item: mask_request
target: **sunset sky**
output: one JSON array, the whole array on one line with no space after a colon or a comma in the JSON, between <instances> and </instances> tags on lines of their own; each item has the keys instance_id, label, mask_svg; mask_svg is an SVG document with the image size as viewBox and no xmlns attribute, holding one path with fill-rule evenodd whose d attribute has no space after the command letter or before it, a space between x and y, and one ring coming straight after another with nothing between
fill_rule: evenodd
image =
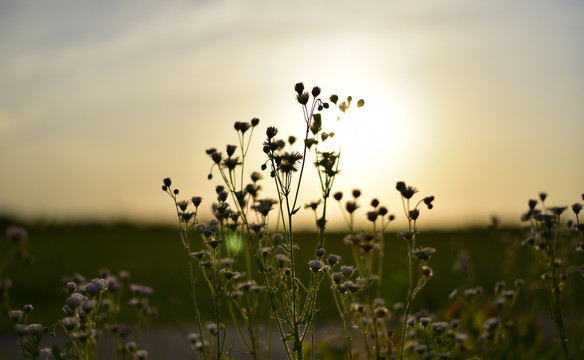
<instances>
[{"instance_id":1,"label":"sunset sky","mask_svg":"<svg viewBox=\"0 0 584 360\"><path fill-rule=\"evenodd\" d=\"M420 227L460 227L469 224L486 225L493 214L508 222L516 222L531 198L546 190L550 205L570 205L583 199L584 183L584 1L258 1L114 0L0 1L0 214L17 216L26 220L62 221L91 219L168 222L176 220L170 198L160 190L163 177L171 177L184 196L203 195L205 210L210 206L218 180L207 180L211 163L203 150L237 142L233 122L260 118L248 170L257 170L264 160L261 147L267 125L277 126L283 134L303 135L302 109L294 99L294 84L302 80L308 88L318 84L326 97L331 94L366 99L365 107L348 112L343 121L343 156L336 190L362 189L363 208L375 196L403 221L400 198L394 184L400 179L420 189L420 196L435 195L435 209L421 213ZM319 198L312 165L303 190L304 203ZM264 182L264 188L273 192L272 183ZM312 214L305 213L301 219L312 220ZM335 207L330 216L340 219Z\"/></svg>"}]
</instances>

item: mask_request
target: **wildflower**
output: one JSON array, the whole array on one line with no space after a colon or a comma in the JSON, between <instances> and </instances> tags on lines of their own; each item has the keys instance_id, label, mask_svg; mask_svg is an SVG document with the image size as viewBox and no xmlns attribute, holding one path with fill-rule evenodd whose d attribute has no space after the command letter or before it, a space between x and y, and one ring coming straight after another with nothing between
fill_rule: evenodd
<instances>
[{"instance_id":1,"label":"wildflower","mask_svg":"<svg viewBox=\"0 0 584 360\"><path fill-rule=\"evenodd\" d=\"M213 152L211 155L212 160L217 164L219 164L220 163L222 158L222 154L218 152Z\"/></svg>"},{"instance_id":2,"label":"wildflower","mask_svg":"<svg viewBox=\"0 0 584 360\"><path fill-rule=\"evenodd\" d=\"M565 207L553 207L548 209L554 214L559 216L560 215L564 212L563 211L567 209L567 206L563 206Z\"/></svg>"},{"instance_id":3,"label":"wildflower","mask_svg":"<svg viewBox=\"0 0 584 360\"><path fill-rule=\"evenodd\" d=\"M19 243L20 242L28 237L28 234L26 230L20 226L12 225L7 228L6 232L6 236L7 238L15 243Z\"/></svg>"},{"instance_id":4,"label":"wildflower","mask_svg":"<svg viewBox=\"0 0 584 360\"><path fill-rule=\"evenodd\" d=\"M292 145L296 142L297 138L295 136L291 135L288 138L288 142L291 146Z\"/></svg>"},{"instance_id":5,"label":"wildflower","mask_svg":"<svg viewBox=\"0 0 584 360\"><path fill-rule=\"evenodd\" d=\"M26 313L30 313L32 312L34 308L33 305L29 304L27 304L24 306L24 310Z\"/></svg>"},{"instance_id":6,"label":"wildflower","mask_svg":"<svg viewBox=\"0 0 584 360\"><path fill-rule=\"evenodd\" d=\"M547 193L543 192L541 192L540 194L539 192L539 197L542 202L544 202L547 197Z\"/></svg>"},{"instance_id":7,"label":"wildflower","mask_svg":"<svg viewBox=\"0 0 584 360\"><path fill-rule=\"evenodd\" d=\"M227 145L226 147L226 151L229 158L230 157L234 154L237 147L236 145Z\"/></svg>"},{"instance_id":8,"label":"wildflower","mask_svg":"<svg viewBox=\"0 0 584 360\"><path fill-rule=\"evenodd\" d=\"M252 118L251 123L252 126L254 127L258 125L259 125L260 120L258 119L260 118Z\"/></svg>"},{"instance_id":9,"label":"wildflower","mask_svg":"<svg viewBox=\"0 0 584 360\"><path fill-rule=\"evenodd\" d=\"M186 210L188 205L188 201L184 200L180 200L182 201L177 202L177 205L181 211L185 211Z\"/></svg>"},{"instance_id":10,"label":"wildflower","mask_svg":"<svg viewBox=\"0 0 584 360\"><path fill-rule=\"evenodd\" d=\"M309 97L310 96L307 91L302 93L299 93L297 96L297 100L301 105L305 105L308 103Z\"/></svg>"},{"instance_id":11,"label":"wildflower","mask_svg":"<svg viewBox=\"0 0 584 360\"><path fill-rule=\"evenodd\" d=\"M164 186L169 187L171 186L171 182L172 183L170 178L164 178L163 181Z\"/></svg>"},{"instance_id":12,"label":"wildflower","mask_svg":"<svg viewBox=\"0 0 584 360\"><path fill-rule=\"evenodd\" d=\"M436 249L428 247L423 248L417 249L411 252L411 255L415 258L425 261L429 259L430 255L436 251Z\"/></svg>"},{"instance_id":13,"label":"wildflower","mask_svg":"<svg viewBox=\"0 0 584 360\"><path fill-rule=\"evenodd\" d=\"M319 258L321 258L324 254L326 250L323 248L319 248L315 250L315 255Z\"/></svg>"},{"instance_id":14,"label":"wildflower","mask_svg":"<svg viewBox=\"0 0 584 360\"><path fill-rule=\"evenodd\" d=\"M578 215L581 210L583 206L582 204L578 203L574 203L571 207L573 212Z\"/></svg>"},{"instance_id":15,"label":"wildflower","mask_svg":"<svg viewBox=\"0 0 584 360\"><path fill-rule=\"evenodd\" d=\"M38 335L42 334L44 330L44 328L41 324L37 323L33 323L33 324L26 325L24 331L29 334Z\"/></svg>"},{"instance_id":16,"label":"wildflower","mask_svg":"<svg viewBox=\"0 0 584 360\"><path fill-rule=\"evenodd\" d=\"M408 214L408 215L411 220L417 220L419 216L419 211L416 207L416 209L410 210Z\"/></svg>"},{"instance_id":17,"label":"wildflower","mask_svg":"<svg viewBox=\"0 0 584 360\"><path fill-rule=\"evenodd\" d=\"M414 187L410 186L406 186L406 185L403 181L399 181L396 185L396 188L401 194L404 198L409 199L416 193L419 191Z\"/></svg>"},{"instance_id":18,"label":"wildflower","mask_svg":"<svg viewBox=\"0 0 584 360\"><path fill-rule=\"evenodd\" d=\"M337 255L333 254L329 254L327 261L330 266L333 266L340 261L341 257Z\"/></svg>"},{"instance_id":19,"label":"wildflower","mask_svg":"<svg viewBox=\"0 0 584 360\"><path fill-rule=\"evenodd\" d=\"M427 317L421 317L419 320L421 325L424 327L428 326L431 323L432 319L433 318Z\"/></svg>"},{"instance_id":20,"label":"wildflower","mask_svg":"<svg viewBox=\"0 0 584 360\"><path fill-rule=\"evenodd\" d=\"M397 234L397 236L404 238L404 239L409 240L413 239L414 236L419 233L419 230L417 229L412 230L414 231L409 231L404 229L404 230L399 231Z\"/></svg>"},{"instance_id":21,"label":"wildflower","mask_svg":"<svg viewBox=\"0 0 584 360\"><path fill-rule=\"evenodd\" d=\"M371 205L372 207L377 208L378 205L379 207L379 200L375 198L371 200Z\"/></svg>"},{"instance_id":22,"label":"wildflower","mask_svg":"<svg viewBox=\"0 0 584 360\"><path fill-rule=\"evenodd\" d=\"M345 209L346 207L347 212L351 214L355 211L356 211L359 206L357 205L356 201L352 200L351 201L347 201L346 204Z\"/></svg>"},{"instance_id":23,"label":"wildflower","mask_svg":"<svg viewBox=\"0 0 584 360\"><path fill-rule=\"evenodd\" d=\"M304 90L304 86L303 83L300 82L295 85L295 91L296 91L298 95L302 94Z\"/></svg>"},{"instance_id":24,"label":"wildflower","mask_svg":"<svg viewBox=\"0 0 584 360\"><path fill-rule=\"evenodd\" d=\"M311 202L305 205L305 209L312 209L313 211L317 211L316 210L320 204L321 203L321 199L318 199L318 200Z\"/></svg>"},{"instance_id":25,"label":"wildflower","mask_svg":"<svg viewBox=\"0 0 584 360\"><path fill-rule=\"evenodd\" d=\"M334 193L333 197L334 197L335 200L340 201L342 199L343 195L343 193L339 191L339 192Z\"/></svg>"},{"instance_id":26,"label":"wildflower","mask_svg":"<svg viewBox=\"0 0 584 360\"><path fill-rule=\"evenodd\" d=\"M332 274L332 278L335 283L338 284L341 282L343 276L342 273L338 272L336 272Z\"/></svg>"},{"instance_id":27,"label":"wildflower","mask_svg":"<svg viewBox=\"0 0 584 360\"><path fill-rule=\"evenodd\" d=\"M321 90L319 87L315 86L316 87L313 87L311 92L312 96L316 98L320 94Z\"/></svg>"},{"instance_id":28,"label":"wildflower","mask_svg":"<svg viewBox=\"0 0 584 360\"><path fill-rule=\"evenodd\" d=\"M290 260L285 254L276 254L275 257L276 261L277 261L280 268L282 268L291 261Z\"/></svg>"},{"instance_id":29,"label":"wildflower","mask_svg":"<svg viewBox=\"0 0 584 360\"><path fill-rule=\"evenodd\" d=\"M305 139L305 144L308 149L309 149L314 145L318 143L318 141L316 139L312 138L309 138Z\"/></svg>"},{"instance_id":30,"label":"wildflower","mask_svg":"<svg viewBox=\"0 0 584 360\"><path fill-rule=\"evenodd\" d=\"M141 350L136 351L135 356L137 360L144 360L148 358L149 352L146 350L143 349Z\"/></svg>"},{"instance_id":31,"label":"wildflower","mask_svg":"<svg viewBox=\"0 0 584 360\"><path fill-rule=\"evenodd\" d=\"M367 213L367 217L369 221L374 222L377 220L378 215L379 215L377 211L370 211L368 212Z\"/></svg>"},{"instance_id":32,"label":"wildflower","mask_svg":"<svg viewBox=\"0 0 584 360\"><path fill-rule=\"evenodd\" d=\"M266 134L268 138L268 139L272 139L278 132L278 129L272 126L271 126L266 129Z\"/></svg>"},{"instance_id":33,"label":"wildflower","mask_svg":"<svg viewBox=\"0 0 584 360\"><path fill-rule=\"evenodd\" d=\"M91 283L87 285L86 289L87 293L91 296L95 295L107 289L107 281L104 279L94 279Z\"/></svg>"},{"instance_id":34,"label":"wildflower","mask_svg":"<svg viewBox=\"0 0 584 360\"><path fill-rule=\"evenodd\" d=\"M352 194L354 198L358 198L361 194L361 191L358 189L354 189L352 192Z\"/></svg>"},{"instance_id":35,"label":"wildflower","mask_svg":"<svg viewBox=\"0 0 584 360\"><path fill-rule=\"evenodd\" d=\"M145 285L131 284L129 285L129 289L135 293L137 295L150 295L154 292L153 288L150 287Z\"/></svg>"},{"instance_id":36,"label":"wildflower","mask_svg":"<svg viewBox=\"0 0 584 360\"><path fill-rule=\"evenodd\" d=\"M195 207L198 208L202 201L202 198L199 196L193 196L191 199L192 202Z\"/></svg>"},{"instance_id":37,"label":"wildflower","mask_svg":"<svg viewBox=\"0 0 584 360\"><path fill-rule=\"evenodd\" d=\"M290 153L286 152L279 156L280 162L279 166L279 170L286 174L297 171L296 163L300 161L304 157L300 153L296 152Z\"/></svg>"},{"instance_id":38,"label":"wildflower","mask_svg":"<svg viewBox=\"0 0 584 360\"><path fill-rule=\"evenodd\" d=\"M319 260L310 260L309 262L309 266L312 271L316 273L317 272L322 268L324 264Z\"/></svg>"},{"instance_id":39,"label":"wildflower","mask_svg":"<svg viewBox=\"0 0 584 360\"><path fill-rule=\"evenodd\" d=\"M531 199L528 201L528 205L530 209L530 210L534 210L537 204L537 200L533 199Z\"/></svg>"},{"instance_id":40,"label":"wildflower","mask_svg":"<svg viewBox=\"0 0 584 360\"><path fill-rule=\"evenodd\" d=\"M241 164L240 160L239 162L239 157L229 157L223 160L223 165L229 170L234 170L237 166Z\"/></svg>"},{"instance_id":41,"label":"wildflower","mask_svg":"<svg viewBox=\"0 0 584 360\"><path fill-rule=\"evenodd\" d=\"M18 323L22 317L23 316L23 312L20 310L11 310L9 313L9 317L12 322L14 323Z\"/></svg>"},{"instance_id":42,"label":"wildflower","mask_svg":"<svg viewBox=\"0 0 584 360\"><path fill-rule=\"evenodd\" d=\"M353 273L355 269L354 266L347 266L343 265L341 268L341 272L346 278L350 277Z\"/></svg>"}]
</instances>

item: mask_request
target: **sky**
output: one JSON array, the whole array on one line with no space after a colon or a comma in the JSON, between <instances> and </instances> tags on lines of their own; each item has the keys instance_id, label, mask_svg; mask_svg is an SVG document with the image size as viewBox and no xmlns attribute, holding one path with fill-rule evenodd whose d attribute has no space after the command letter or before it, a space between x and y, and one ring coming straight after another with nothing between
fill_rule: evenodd
<instances>
[{"instance_id":1,"label":"sky","mask_svg":"<svg viewBox=\"0 0 584 360\"><path fill-rule=\"evenodd\" d=\"M177 219L171 199L161 191L162 179L169 176L184 196L203 195L203 211L209 209L219 177L207 181L211 163L204 150L238 142L232 123L258 117L261 121L254 136L247 169L258 170L264 159L261 147L267 125L279 127L280 133L302 136L304 124L300 105L295 101L294 84L301 81L309 88L319 85L325 98L332 94L366 99L363 109L351 108L336 129L342 141L341 171L334 190L361 189L363 211L374 196L402 221L404 217L396 180L418 187L420 196L435 195L435 209L422 211L418 226L441 228L488 224L492 215L516 224L528 201L542 191L548 192L548 205L568 205L580 201L584 188L584 41L584 3L579 1L293 1L218 1L154 0L81 1L0 1L0 213L32 221L74 221L85 220L169 223ZM300 195L303 202L316 200L320 191L312 165ZM333 208L330 227L344 228L338 208ZM312 213L299 214L300 223L311 227ZM274 190L271 182L265 182L266 197ZM335 127L335 112L324 113Z\"/></svg>"}]
</instances>

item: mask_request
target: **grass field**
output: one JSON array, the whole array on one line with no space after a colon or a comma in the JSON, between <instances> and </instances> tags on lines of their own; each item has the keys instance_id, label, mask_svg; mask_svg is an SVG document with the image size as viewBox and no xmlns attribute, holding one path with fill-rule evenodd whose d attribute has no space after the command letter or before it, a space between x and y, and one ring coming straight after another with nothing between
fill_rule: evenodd
<instances>
[{"instance_id":1,"label":"grass field","mask_svg":"<svg viewBox=\"0 0 584 360\"><path fill-rule=\"evenodd\" d=\"M35 306L34 321L49 323L63 315L61 309L67 296L60 283L64 276L78 273L88 278L97 277L99 269L108 268L114 273L124 270L131 272L131 282L152 286L155 290L151 301L160 311L153 324L164 325L189 322L192 314L186 262L176 229L169 227L152 227L128 225L117 225L105 226L96 224L71 226L34 226L28 228L30 248L35 257L35 263L29 266L16 261L9 263L4 274L11 278L13 283L10 302L15 309L29 303ZM498 280L512 281L516 278L529 279L538 268L529 253L529 249L513 246L523 239L520 229L476 229L422 233L419 238L420 244L436 248L432 263L435 275L416 300L416 307L433 311L447 307L449 294L456 288L482 286L488 294ZM384 268L385 279L382 294L389 305L402 300L407 286L407 263L405 242L390 232L387 237L387 246ZM530 311L543 311L547 308L544 289L538 289L537 282L527 282L534 289L528 298L520 298L521 308ZM301 248L299 263L309 262L314 246L315 234L306 233L296 236ZM327 250L347 259L351 257L348 247L341 242L343 234L329 234L327 240ZM581 286L567 289L570 293L565 296L565 308L567 314L582 310L579 300L584 294ZM326 306L331 300L329 292L322 291L320 299L318 318L327 319L337 315L333 306ZM203 315L211 313L211 304L205 301L208 287L199 279L200 308ZM455 269L461 249L469 254L466 275ZM11 331L8 321L2 317L2 332Z\"/></svg>"}]
</instances>

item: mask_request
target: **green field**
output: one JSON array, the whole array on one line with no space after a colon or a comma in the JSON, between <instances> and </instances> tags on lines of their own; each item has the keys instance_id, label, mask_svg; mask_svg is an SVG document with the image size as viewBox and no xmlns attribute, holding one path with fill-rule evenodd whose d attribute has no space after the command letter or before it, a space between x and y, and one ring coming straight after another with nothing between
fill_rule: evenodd
<instances>
[{"instance_id":1,"label":"green field","mask_svg":"<svg viewBox=\"0 0 584 360\"><path fill-rule=\"evenodd\" d=\"M152 227L128 225L79 225L75 226L28 226L30 249L36 259L33 265L26 265L14 260L8 264L4 275L11 278L13 283L10 301L13 308L19 308L28 303L35 305L34 321L49 323L62 316L61 309L67 296L61 286L61 278L78 273L88 278L97 277L99 269L108 268L114 273L124 269L132 273L131 282L148 285L156 289L151 301L160 311L153 324L167 324L188 322L192 313L186 260L176 230L171 227ZM422 233L419 237L419 244L436 248L437 252L432 255L432 266L435 275L416 300L416 308L425 308L431 311L445 308L449 302L448 296L453 289L480 286L489 294L497 281L504 280L511 284L516 278L532 280L538 267L527 248L517 247L523 233L517 229L490 230L486 228L465 230ZM383 296L389 305L403 300L407 282L406 244L390 231L386 237ZM538 288L538 281L526 282L533 289L528 297L520 297L522 309L545 312L547 305L544 290ZM347 246L342 243L343 234L328 234L326 251L338 254L350 264L351 255ZM308 233L296 235L301 248L299 263L306 263L313 253L315 235ZM584 293L582 286L568 289L564 301L567 314L583 310L577 306ZM453 269L457 260L455 248L464 249L469 255L469 268L466 275ZM208 290L205 283L199 278L199 305L203 314L211 313L211 304L205 301ZM333 306L320 306L319 315L322 320L338 315ZM321 304L330 304L329 292L321 291ZM10 331L8 320L2 318L2 332Z\"/></svg>"}]
</instances>

